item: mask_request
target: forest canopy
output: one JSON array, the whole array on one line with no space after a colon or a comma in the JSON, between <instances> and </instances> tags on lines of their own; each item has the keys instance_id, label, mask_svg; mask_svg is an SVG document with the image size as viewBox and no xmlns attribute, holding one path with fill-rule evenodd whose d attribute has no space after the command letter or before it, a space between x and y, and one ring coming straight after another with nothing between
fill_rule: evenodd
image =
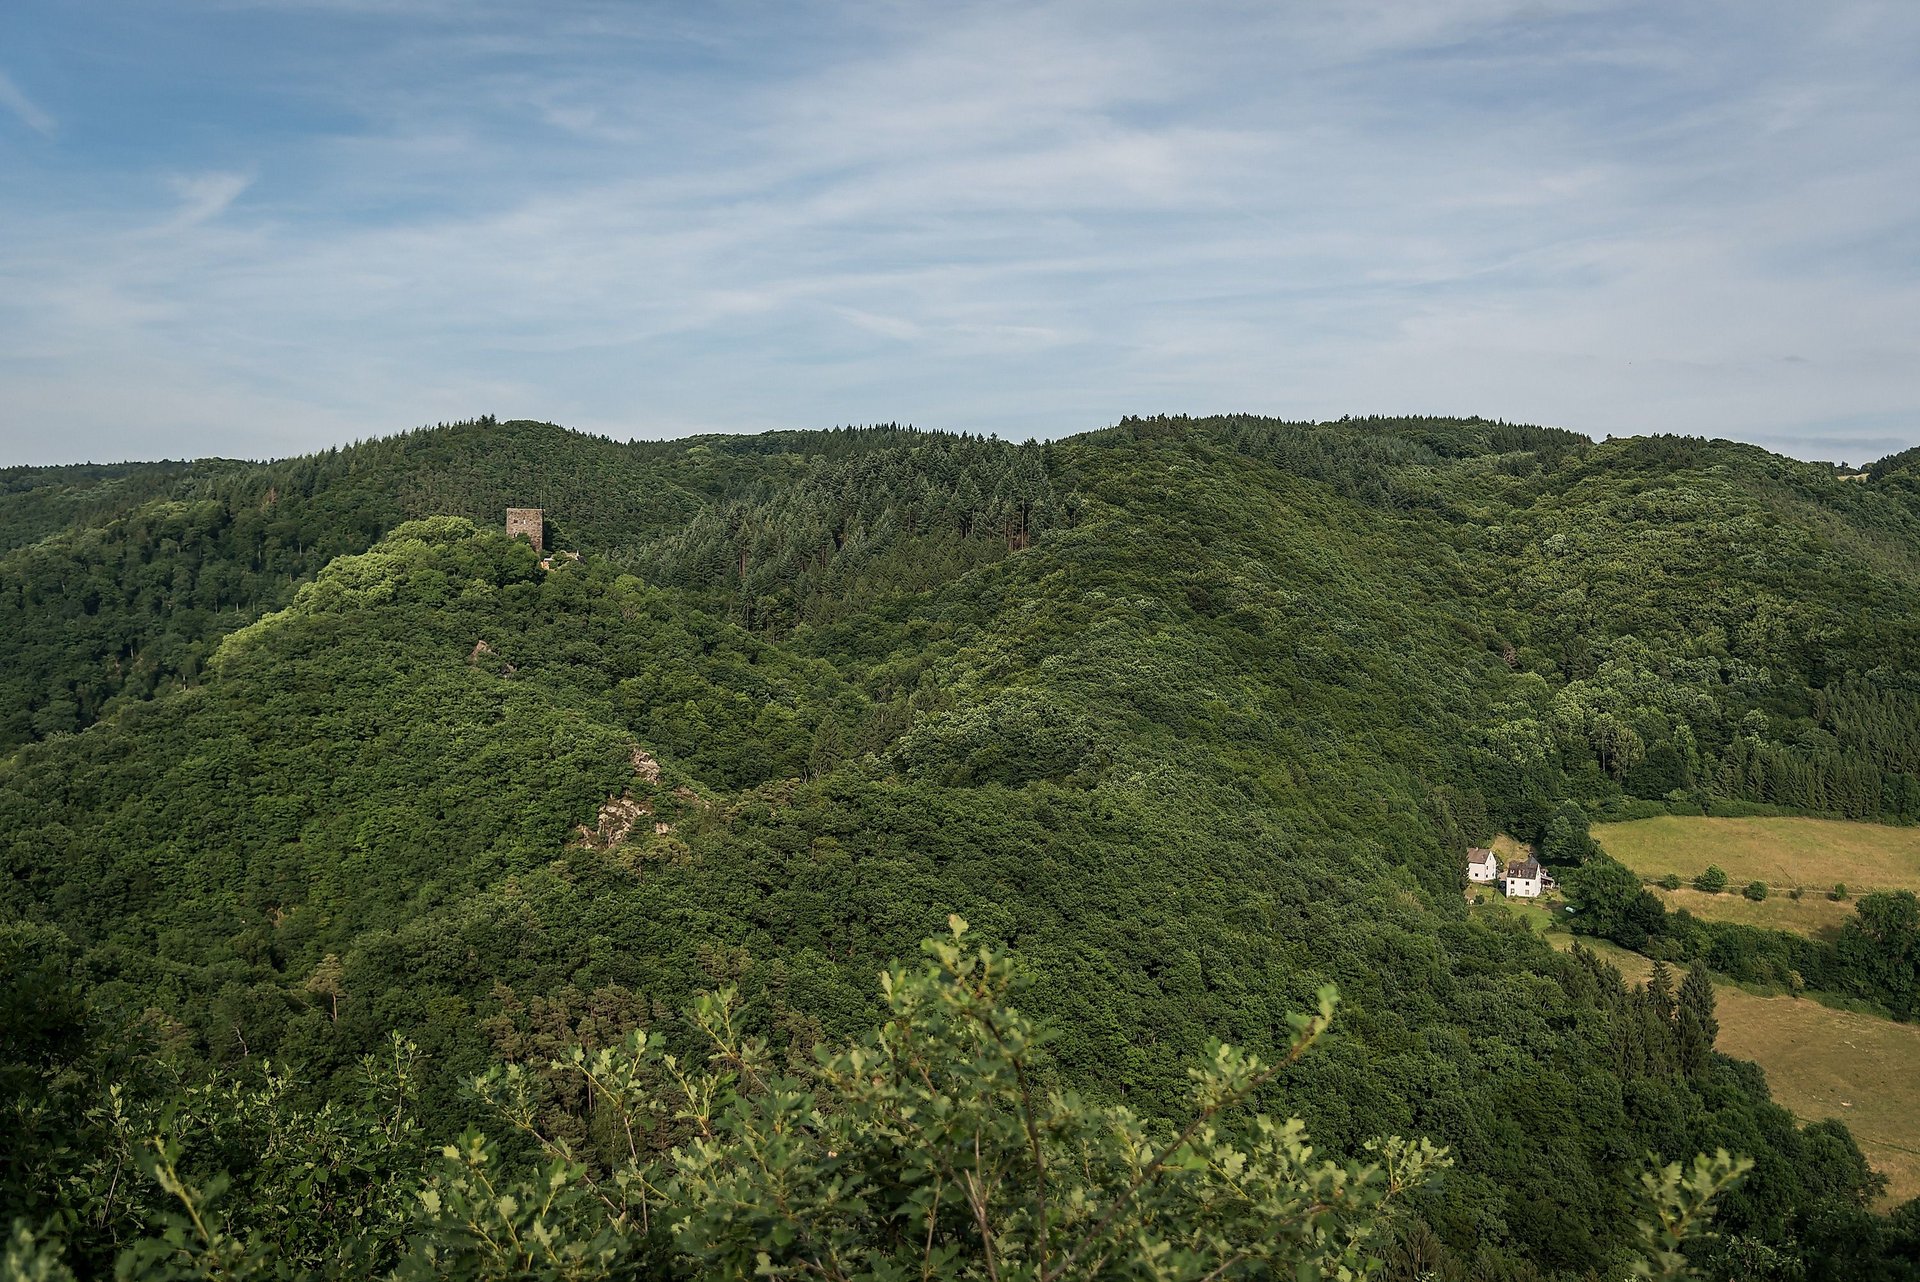
<instances>
[{"instance_id":1,"label":"forest canopy","mask_svg":"<svg viewBox=\"0 0 1920 1282\"><path fill-rule=\"evenodd\" d=\"M214 1157L182 1151L176 1183L278 1189L258 1128L281 1125L373 1171L427 1172L421 1157L455 1146L441 1209L490 1153L535 1180L540 1139L496 1122L509 1081L558 1157L604 1174L614 1115L567 1064L628 1051L704 1063L703 1033L679 1014L716 991L775 1077L807 1077L885 1020L872 979L957 913L991 954L1018 958L1023 1016L1048 1029L1037 1087L1154 1133L1194 1114L1190 1068L1224 1042L1279 1068L1245 1102L1359 1164L1381 1135L1446 1149L1445 1175L1407 1182L1368 1239L1389 1277L1587 1278L1645 1259L1637 1176L1722 1149L1754 1162L1685 1259L1709 1277L1901 1277L1915 1258L1916 1210L1876 1215L1877 1180L1843 1126L1796 1123L1752 1066L1715 1054L1695 972L1809 985L1905 1018L1917 1013L1913 897L1861 895L1844 938L1816 942L1674 914L1589 839L1590 823L1647 814L1805 813L1892 824L1920 820L1920 491L1898 467L1859 483L1746 446L1676 437L1607 440L1477 419L1358 419L1312 424L1232 417L1141 419L1044 445L886 427L632 443L482 419L266 465L211 462L9 471L0 485L0 919L18 989L49 995L3 1049L4 1106L19 1135L0 1189L28 1232L93 1271L170 1225L182 1198L150 1171L140 1207L88 1204L87 1141L112 1125L111 1087L198 1120ZM1501 832L1533 844L1566 885L1579 929L1645 950L1688 976L1645 987L1462 900L1462 851ZM1340 1018L1297 1058L1291 1021L1333 984ZM548 553L503 533L506 506L545 508ZM405 1077L405 1127L370 1101Z\"/></svg>"}]
</instances>

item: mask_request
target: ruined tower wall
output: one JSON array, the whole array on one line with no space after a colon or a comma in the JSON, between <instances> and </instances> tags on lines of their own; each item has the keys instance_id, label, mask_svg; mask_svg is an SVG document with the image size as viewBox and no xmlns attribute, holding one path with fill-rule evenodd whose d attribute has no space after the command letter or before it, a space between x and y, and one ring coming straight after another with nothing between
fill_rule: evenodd
<instances>
[{"instance_id":1,"label":"ruined tower wall","mask_svg":"<svg viewBox=\"0 0 1920 1282\"><path fill-rule=\"evenodd\" d=\"M536 551L544 551L544 510L537 508L508 508L506 514L506 532L509 537L524 535L529 539Z\"/></svg>"}]
</instances>

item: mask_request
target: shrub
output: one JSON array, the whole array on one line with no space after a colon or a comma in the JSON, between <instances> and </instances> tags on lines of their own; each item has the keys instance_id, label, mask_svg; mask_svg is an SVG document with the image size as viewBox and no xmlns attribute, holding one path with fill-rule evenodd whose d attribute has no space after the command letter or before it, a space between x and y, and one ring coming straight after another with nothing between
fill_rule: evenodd
<instances>
[{"instance_id":1,"label":"shrub","mask_svg":"<svg viewBox=\"0 0 1920 1282\"><path fill-rule=\"evenodd\" d=\"M1801 900L1804 892L1802 887L1796 886L1789 891L1790 900L1797 901Z\"/></svg>"},{"instance_id":2,"label":"shrub","mask_svg":"<svg viewBox=\"0 0 1920 1282\"><path fill-rule=\"evenodd\" d=\"M1723 892L1728 884L1728 877L1725 871L1716 865L1710 864L1705 871L1694 879L1693 884L1695 888L1706 893L1717 894Z\"/></svg>"},{"instance_id":3,"label":"shrub","mask_svg":"<svg viewBox=\"0 0 1920 1282\"><path fill-rule=\"evenodd\" d=\"M1713 798L1708 812L1717 817L1770 817L1791 814L1789 809L1779 806L1737 799Z\"/></svg>"},{"instance_id":4,"label":"shrub","mask_svg":"<svg viewBox=\"0 0 1920 1282\"><path fill-rule=\"evenodd\" d=\"M1755 902L1761 902L1767 898L1769 889L1765 882L1756 880L1747 884L1743 889L1742 894L1748 899Z\"/></svg>"},{"instance_id":5,"label":"shrub","mask_svg":"<svg viewBox=\"0 0 1920 1282\"><path fill-rule=\"evenodd\" d=\"M1680 889L1684 883L1680 875L1676 873L1670 873L1661 878L1658 884L1667 890L1671 891Z\"/></svg>"},{"instance_id":6,"label":"shrub","mask_svg":"<svg viewBox=\"0 0 1920 1282\"><path fill-rule=\"evenodd\" d=\"M1835 901L1845 901L1848 897L1848 891L1845 883L1836 883L1828 895L1829 899Z\"/></svg>"},{"instance_id":7,"label":"shrub","mask_svg":"<svg viewBox=\"0 0 1920 1282\"><path fill-rule=\"evenodd\" d=\"M1263 1092L1328 1031L1337 996L1321 989L1316 1012L1288 1017L1291 1035L1271 1061L1214 1041L1194 1072L1190 1119L1181 1127L1035 1084L1035 1052L1049 1034L1011 1006L1019 974L1006 953L964 946L965 921L952 917L949 937L926 942L930 963L881 975L886 1020L838 1051L820 1050L806 1078L780 1075L765 1042L742 1031L737 990L701 995L690 1016L708 1052L685 1062L665 1052L661 1033L636 1032L615 1048L572 1048L548 1066L565 1081L591 1085L608 1131L584 1149L550 1134L541 1122L543 1086L523 1064L495 1068L471 1083L480 1104L516 1135L513 1149L472 1130L441 1148L422 1185L404 1169L426 1150L405 1084L416 1048L397 1039L394 1087L382 1088L370 1060L368 1104L301 1114L280 1094L251 1101L221 1082L199 1091L200 1113L221 1137L242 1135L223 1110L233 1102L289 1151L234 1182L184 1170L174 1105L156 1106L125 1124L127 1154L183 1213L156 1212L165 1234L132 1242L116 1272L131 1280L379 1276L480 1279L690 1278L1157 1278L1167 1282L1253 1277L1367 1277L1392 1212L1451 1163L1428 1141L1373 1140L1350 1159L1325 1160L1308 1144L1302 1123L1250 1111ZM1644 1172L1633 1276L1677 1281L1690 1276L1683 1250L1753 1163L1721 1152ZM72 1280L58 1246L20 1223L0 1247L0 1276ZM664 1154L645 1141L670 1119L688 1124L681 1144ZM284 1232L289 1206L305 1228ZM340 1193L357 1195L341 1216Z\"/></svg>"}]
</instances>

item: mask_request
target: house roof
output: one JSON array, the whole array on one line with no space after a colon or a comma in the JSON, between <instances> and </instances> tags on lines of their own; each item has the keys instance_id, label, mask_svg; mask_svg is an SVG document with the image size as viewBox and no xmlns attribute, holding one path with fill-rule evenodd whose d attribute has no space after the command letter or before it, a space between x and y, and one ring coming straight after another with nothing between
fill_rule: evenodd
<instances>
[{"instance_id":1,"label":"house roof","mask_svg":"<svg viewBox=\"0 0 1920 1282\"><path fill-rule=\"evenodd\" d=\"M1541 876L1541 868L1536 859L1529 857L1510 864L1506 870L1505 876L1510 879L1535 879Z\"/></svg>"},{"instance_id":2,"label":"house roof","mask_svg":"<svg viewBox=\"0 0 1920 1282\"><path fill-rule=\"evenodd\" d=\"M1468 847L1469 863L1482 863L1494 858L1494 851L1488 848Z\"/></svg>"}]
</instances>

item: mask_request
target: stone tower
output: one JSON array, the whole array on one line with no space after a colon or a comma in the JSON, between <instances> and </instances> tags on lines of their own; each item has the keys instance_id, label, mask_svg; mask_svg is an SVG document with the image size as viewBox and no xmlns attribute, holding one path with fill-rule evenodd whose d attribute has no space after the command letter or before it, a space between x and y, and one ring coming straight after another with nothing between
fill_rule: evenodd
<instances>
[{"instance_id":1,"label":"stone tower","mask_svg":"<svg viewBox=\"0 0 1920 1282\"><path fill-rule=\"evenodd\" d=\"M506 532L509 537L524 535L529 539L536 552L544 551L544 511L538 508L508 508L506 512Z\"/></svg>"}]
</instances>

